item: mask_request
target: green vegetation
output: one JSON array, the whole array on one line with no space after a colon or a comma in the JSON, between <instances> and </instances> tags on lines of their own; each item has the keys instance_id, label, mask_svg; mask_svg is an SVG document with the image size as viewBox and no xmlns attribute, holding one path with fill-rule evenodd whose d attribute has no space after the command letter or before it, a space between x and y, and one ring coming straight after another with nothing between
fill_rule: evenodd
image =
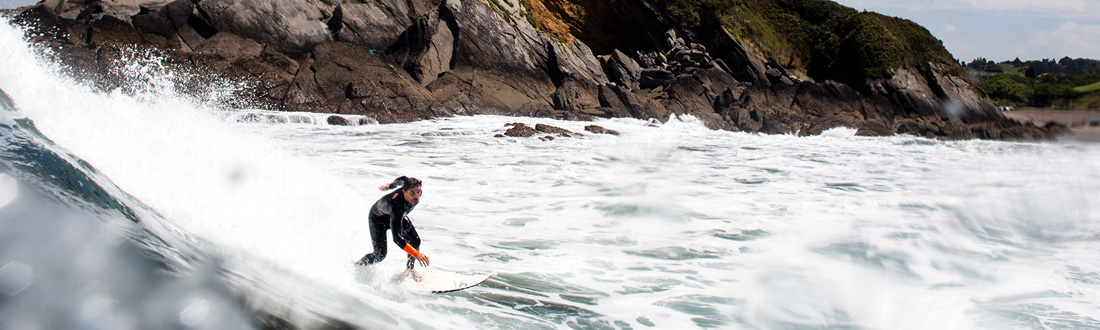
<instances>
[{"instance_id":1,"label":"green vegetation","mask_svg":"<svg viewBox=\"0 0 1100 330\"><path fill-rule=\"evenodd\" d=\"M1013 73L1017 72L1033 77L1044 74L1082 74L1089 73L1100 74L1100 60L1086 59L1082 58L1074 59L1068 57L1064 57L1056 61L1052 59L1022 61L1018 58L1012 61L997 62L989 61L984 58L978 58L966 64L967 69L976 74L983 75L1002 73Z\"/></svg>"},{"instance_id":2,"label":"green vegetation","mask_svg":"<svg viewBox=\"0 0 1100 330\"><path fill-rule=\"evenodd\" d=\"M980 85L982 90L997 103L1004 106L1026 106L1073 110L1100 110L1100 79L1100 75L1094 73L1072 74L1045 74L1034 78L1019 74L1007 73L986 75L982 80Z\"/></svg>"},{"instance_id":3,"label":"green vegetation","mask_svg":"<svg viewBox=\"0 0 1100 330\"><path fill-rule=\"evenodd\" d=\"M420 17L414 10L415 6L412 1L413 0L406 0L406 5L408 9L407 15L410 20L414 22L416 22Z\"/></svg>"},{"instance_id":4,"label":"green vegetation","mask_svg":"<svg viewBox=\"0 0 1100 330\"><path fill-rule=\"evenodd\" d=\"M803 71L816 80L836 80L858 87L866 87L867 79L884 78L894 68L913 68L926 72L929 62L948 69L948 73L958 76L965 76L965 70L930 32L914 22L871 12L860 12L828 0L658 0L668 12L682 25L702 40L709 40L721 25L739 38L750 40L766 56L774 58L791 70Z\"/></svg>"},{"instance_id":5,"label":"green vegetation","mask_svg":"<svg viewBox=\"0 0 1100 330\"><path fill-rule=\"evenodd\" d=\"M1046 59L1035 61L1022 61L1018 59L996 63L980 57L966 64L973 78L980 80L980 88L992 99L1002 106L1024 106L1073 110L1100 110L1100 61L1089 59L1074 59L1065 57L1057 61Z\"/></svg>"},{"instance_id":6,"label":"green vegetation","mask_svg":"<svg viewBox=\"0 0 1100 330\"><path fill-rule=\"evenodd\" d=\"M1027 106L1035 94L1035 82L1031 79L1018 74L999 74L984 80L982 86L989 97L997 101L998 104L1004 106Z\"/></svg>"},{"instance_id":7,"label":"green vegetation","mask_svg":"<svg viewBox=\"0 0 1100 330\"><path fill-rule=\"evenodd\" d=\"M1089 85L1080 86L1074 88L1073 91L1080 94L1096 92L1096 91L1100 91L1100 81L1097 82Z\"/></svg>"},{"instance_id":8,"label":"green vegetation","mask_svg":"<svg viewBox=\"0 0 1100 330\"><path fill-rule=\"evenodd\" d=\"M500 4L499 0L489 0L489 3L492 5L491 8L498 12L504 18L510 23L513 24L515 23L509 11L504 6Z\"/></svg>"}]
</instances>

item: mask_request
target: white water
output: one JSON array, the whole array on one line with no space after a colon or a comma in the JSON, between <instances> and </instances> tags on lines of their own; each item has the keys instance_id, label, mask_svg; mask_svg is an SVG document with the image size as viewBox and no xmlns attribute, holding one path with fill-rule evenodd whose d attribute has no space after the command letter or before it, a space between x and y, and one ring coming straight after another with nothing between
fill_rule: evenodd
<instances>
[{"instance_id":1,"label":"white water","mask_svg":"<svg viewBox=\"0 0 1100 330\"><path fill-rule=\"evenodd\" d=\"M237 123L219 107L156 86L134 95L94 93L57 75L49 64L37 59L8 24L0 24L0 86L46 136L91 164L113 182L216 251L240 262L256 282L274 283L291 302L364 324L421 328L473 328L590 327L683 329L703 327L746 328L992 329L1100 328L1100 146L1093 144L1043 144L978 141L944 142L911 137L861 138L842 128L817 137L768 136L707 130L689 118L650 128L642 120L603 120L595 123L623 133L550 140L493 137L509 122L546 123L579 132L590 123L485 116L453 118L407 124L342 127L298 124ZM380 194L376 187L404 174L425 180L423 201L411 215L436 268L494 273L487 285L452 295L416 295L391 286L379 274L358 275L351 263L371 249L365 214ZM155 82L178 78L143 67L131 68L133 74ZM379 269L395 269L404 259L394 248Z\"/></svg>"}]
</instances>

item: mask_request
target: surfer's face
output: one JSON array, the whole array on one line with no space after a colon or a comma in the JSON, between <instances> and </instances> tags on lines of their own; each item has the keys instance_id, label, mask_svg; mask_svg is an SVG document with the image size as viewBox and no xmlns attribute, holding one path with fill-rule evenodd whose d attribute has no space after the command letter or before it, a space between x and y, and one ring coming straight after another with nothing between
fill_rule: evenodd
<instances>
[{"instance_id":1,"label":"surfer's face","mask_svg":"<svg viewBox=\"0 0 1100 330\"><path fill-rule=\"evenodd\" d=\"M413 204L419 204L419 199L422 194L422 190L419 186L415 188L404 190L404 197L406 201Z\"/></svg>"}]
</instances>

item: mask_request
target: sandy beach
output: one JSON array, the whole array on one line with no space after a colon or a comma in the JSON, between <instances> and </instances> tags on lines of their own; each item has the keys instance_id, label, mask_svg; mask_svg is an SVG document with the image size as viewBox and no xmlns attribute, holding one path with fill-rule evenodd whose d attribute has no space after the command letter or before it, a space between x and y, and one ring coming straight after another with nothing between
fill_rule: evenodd
<instances>
[{"instance_id":1,"label":"sandy beach","mask_svg":"<svg viewBox=\"0 0 1100 330\"><path fill-rule=\"evenodd\" d=\"M1090 123L1100 119L1100 112L1090 111L1050 110L1044 110L1026 109L1020 110L1008 111L1002 112L1008 117L1021 122L1031 122L1040 126L1045 125L1050 122L1060 123L1071 128L1074 134L1061 137L1068 140L1087 142L1100 142L1100 127L1096 126L1090 126Z\"/></svg>"}]
</instances>

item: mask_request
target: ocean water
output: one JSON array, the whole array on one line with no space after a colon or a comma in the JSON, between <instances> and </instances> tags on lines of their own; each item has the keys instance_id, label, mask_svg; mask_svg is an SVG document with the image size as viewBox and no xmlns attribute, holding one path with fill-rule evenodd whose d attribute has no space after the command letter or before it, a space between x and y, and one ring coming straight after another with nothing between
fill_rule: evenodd
<instances>
[{"instance_id":1,"label":"ocean water","mask_svg":"<svg viewBox=\"0 0 1100 330\"><path fill-rule=\"evenodd\" d=\"M455 117L406 124L329 126L323 114L284 113L228 106L234 82L213 83L200 95L182 95L173 83L196 78L160 67L155 54L134 51L124 89L98 93L67 77L49 53L23 42L21 30L0 23L0 272L0 329L81 329L413 328L429 329L1100 329L1100 145L1060 142L940 141L908 136L877 138L854 136L854 129L834 129L816 137L774 136L708 130L692 117L670 118L665 123L620 118L580 122L493 116ZM366 220L370 205L384 194L376 188L403 174L424 180L422 203L411 214L435 270L492 274L482 286L450 294L420 294L391 283L405 259L391 244L389 259L367 269L351 264L372 249ZM513 122L550 124L582 134L552 139L494 137ZM584 132L591 123L619 131L618 136Z\"/></svg>"}]
</instances>

